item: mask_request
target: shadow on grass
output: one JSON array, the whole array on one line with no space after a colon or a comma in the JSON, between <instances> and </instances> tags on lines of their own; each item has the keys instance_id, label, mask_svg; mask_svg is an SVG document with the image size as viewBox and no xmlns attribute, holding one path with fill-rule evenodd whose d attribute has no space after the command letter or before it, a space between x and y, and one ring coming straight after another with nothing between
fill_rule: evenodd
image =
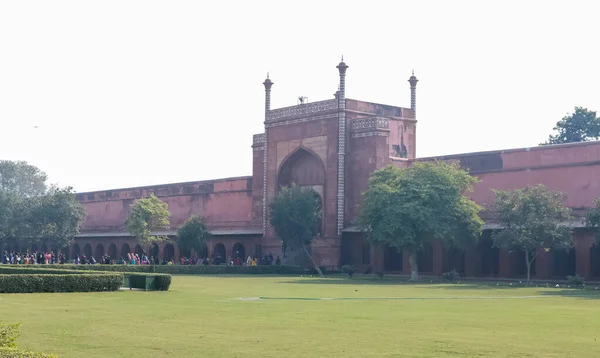
<instances>
[{"instance_id":1,"label":"shadow on grass","mask_svg":"<svg viewBox=\"0 0 600 358\"><path fill-rule=\"evenodd\" d=\"M496 289L510 289L519 288L534 287L536 286L516 285L510 286L507 284L502 285L498 285L495 283L448 283L446 284L431 285L426 288L435 289L460 290L470 290L483 289L487 290Z\"/></svg>"},{"instance_id":2,"label":"shadow on grass","mask_svg":"<svg viewBox=\"0 0 600 358\"><path fill-rule=\"evenodd\" d=\"M600 300L600 290L582 289L557 289L553 290L549 290L540 292L539 294L545 296L556 296L574 298L580 298L587 299Z\"/></svg>"},{"instance_id":3,"label":"shadow on grass","mask_svg":"<svg viewBox=\"0 0 600 358\"><path fill-rule=\"evenodd\" d=\"M334 284L345 285L415 285L407 280L399 279L377 279L379 278L367 279L362 278L360 279L336 277L334 278L329 278L315 278L293 279L288 281L280 282L287 284L321 284L330 285Z\"/></svg>"}]
</instances>

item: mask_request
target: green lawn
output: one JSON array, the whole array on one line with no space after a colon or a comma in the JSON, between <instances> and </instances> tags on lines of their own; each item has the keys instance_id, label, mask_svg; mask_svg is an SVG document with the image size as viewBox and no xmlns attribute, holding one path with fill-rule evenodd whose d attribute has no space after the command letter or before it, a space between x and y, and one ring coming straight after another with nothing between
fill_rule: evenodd
<instances>
[{"instance_id":1,"label":"green lawn","mask_svg":"<svg viewBox=\"0 0 600 358\"><path fill-rule=\"evenodd\" d=\"M412 285L383 281L251 276L240 277L174 276L170 292L125 291L109 293L27 294L0 294L0 320L21 323L23 332L19 342L20 348L58 353L62 357L400 357L600 357L600 290L587 292L553 288L523 288L474 285ZM240 300L236 298L260 296L274 298L350 298L346 300Z\"/></svg>"}]
</instances>

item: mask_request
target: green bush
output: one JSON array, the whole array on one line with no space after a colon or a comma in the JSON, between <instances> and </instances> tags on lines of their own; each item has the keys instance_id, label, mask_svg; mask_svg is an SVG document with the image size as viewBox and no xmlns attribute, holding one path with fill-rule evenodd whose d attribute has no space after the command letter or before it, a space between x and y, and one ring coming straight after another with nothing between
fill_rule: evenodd
<instances>
[{"instance_id":1,"label":"green bush","mask_svg":"<svg viewBox=\"0 0 600 358\"><path fill-rule=\"evenodd\" d=\"M58 356L54 354L34 352L24 351L13 348L4 347L0 347L0 357L7 358L58 358Z\"/></svg>"},{"instance_id":2,"label":"green bush","mask_svg":"<svg viewBox=\"0 0 600 358\"><path fill-rule=\"evenodd\" d=\"M446 272L442 274L442 280L446 282L453 282L460 279L460 274L455 270L451 270L453 271Z\"/></svg>"},{"instance_id":3,"label":"green bush","mask_svg":"<svg viewBox=\"0 0 600 358\"><path fill-rule=\"evenodd\" d=\"M0 323L0 347L16 348L16 340L20 334L20 323L12 324Z\"/></svg>"},{"instance_id":4,"label":"green bush","mask_svg":"<svg viewBox=\"0 0 600 358\"><path fill-rule=\"evenodd\" d=\"M12 324L0 323L0 357L13 358L56 358L56 355L42 353L21 351L17 349L16 341L20 334L20 323Z\"/></svg>"},{"instance_id":5,"label":"green bush","mask_svg":"<svg viewBox=\"0 0 600 358\"><path fill-rule=\"evenodd\" d=\"M156 290L163 291L165 291L169 290L172 279L172 275L163 274L159 274L155 276L155 284Z\"/></svg>"},{"instance_id":6,"label":"green bush","mask_svg":"<svg viewBox=\"0 0 600 358\"><path fill-rule=\"evenodd\" d=\"M344 265L341 267L341 271L344 273L348 275L348 277L352 277L355 271L355 267L351 265Z\"/></svg>"},{"instance_id":7,"label":"green bush","mask_svg":"<svg viewBox=\"0 0 600 358\"><path fill-rule=\"evenodd\" d=\"M0 274L0 293L25 293L48 292L87 292L110 291L117 291L123 285L123 274L119 273L81 274L33 274Z\"/></svg>"},{"instance_id":8,"label":"green bush","mask_svg":"<svg viewBox=\"0 0 600 358\"><path fill-rule=\"evenodd\" d=\"M91 265L79 265L67 264L65 265L6 265L4 266L21 268L25 270L37 269L69 270L73 270L125 272L139 272L152 273L175 274L288 274L292 275L305 273L304 269L298 266L265 265L257 266L247 266L203 265L105 265L101 264Z\"/></svg>"},{"instance_id":9,"label":"green bush","mask_svg":"<svg viewBox=\"0 0 600 358\"><path fill-rule=\"evenodd\" d=\"M584 278L583 278L577 274L574 276L567 276L567 280L568 284L574 286L579 287L577 286L582 286L586 283L585 282Z\"/></svg>"},{"instance_id":10,"label":"green bush","mask_svg":"<svg viewBox=\"0 0 600 358\"><path fill-rule=\"evenodd\" d=\"M57 268L57 266L43 265L32 265L28 266L20 265L11 266L7 265L0 265L0 274L90 274L88 273L97 274L94 272L75 270Z\"/></svg>"},{"instance_id":11,"label":"green bush","mask_svg":"<svg viewBox=\"0 0 600 358\"><path fill-rule=\"evenodd\" d=\"M69 269L63 266L47 265L40 265L22 266L16 265L10 266L4 265L0 265L0 274L38 274L45 275L49 274L54 275L91 275L118 274L114 271L82 270L77 270ZM145 277L155 277L155 286L157 290L166 291L169 289L171 282L171 275L168 274L136 272L124 272L122 273L117 273L126 276L139 276L139 280L145 280ZM136 288L144 288L145 284L143 287L131 287ZM129 288L131 285L127 285Z\"/></svg>"}]
</instances>

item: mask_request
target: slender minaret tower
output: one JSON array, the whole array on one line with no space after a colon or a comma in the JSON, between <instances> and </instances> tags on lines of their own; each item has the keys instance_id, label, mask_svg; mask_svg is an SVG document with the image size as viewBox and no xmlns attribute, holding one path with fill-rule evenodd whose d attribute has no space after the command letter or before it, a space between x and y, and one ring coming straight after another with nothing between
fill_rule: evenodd
<instances>
[{"instance_id":1,"label":"slender minaret tower","mask_svg":"<svg viewBox=\"0 0 600 358\"><path fill-rule=\"evenodd\" d=\"M266 123L270 109L271 99L271 88L274 83L269 79L269 73L267 73L267 77L263 84L265 88L265 140L263 164L263 229L263 235L266 235L267 223L267 163L268 139L268 131Z\"/></svg>"},{"instance_id":2,"label":"slender minaret tower","mask_svg":"<svg viewBox=\"0 0 600 358\"><path fill-rule=\"evenodd\" d=\"M346 71L348 67L344 62L342 57L341 61L336 68L339 70L340 81L337 99L338 99L338 178L337 201L337 234L339 237L344 226L345 196L345 143L346 131L345 108L345 81Z\"/></svg>"},{"instance_id":3,"label":"slender minaret tower","mask_svg":"<svg viewBox=\"0 0 600 358\"><path fill-rule=\"evenodd\" d=\"M414 117L416 120L416 87L418 80L415 76L414 74L414 70L412 71L412 75L409 79L408 82L410 83L411 97L411 108L413 111Z\"/></svg>"}]
</instances>

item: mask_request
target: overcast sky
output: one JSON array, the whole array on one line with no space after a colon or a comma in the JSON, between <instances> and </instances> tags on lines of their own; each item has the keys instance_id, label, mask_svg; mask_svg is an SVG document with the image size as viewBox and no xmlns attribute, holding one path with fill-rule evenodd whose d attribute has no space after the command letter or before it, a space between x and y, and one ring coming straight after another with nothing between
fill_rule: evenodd
<instances>
[{"instance_id":1,"label":"overcast sky","mask_svg":"<svg viewBox=\"0 0 600 358\"><path fill-rule=\"evenodd\" d=\"M598 15L600 8L594 1L469 1L206 1L43 1L0 1L0 159L26 160L48 172L51 181L81 191L251 175L252 135L263 132L264 90L262 83L268 70L273 81L272 108L294 105L301 94L312 102L332 98L339 82L336 67L342 53L347 64L347 97L409 108L410 102L408 79L413 68L420 81L417 90L418 123L417 156L428 156L519 147L534 146L545 140L556 122L577 105L600 111L600 76Z\"/></svg>"}]
</instances>

